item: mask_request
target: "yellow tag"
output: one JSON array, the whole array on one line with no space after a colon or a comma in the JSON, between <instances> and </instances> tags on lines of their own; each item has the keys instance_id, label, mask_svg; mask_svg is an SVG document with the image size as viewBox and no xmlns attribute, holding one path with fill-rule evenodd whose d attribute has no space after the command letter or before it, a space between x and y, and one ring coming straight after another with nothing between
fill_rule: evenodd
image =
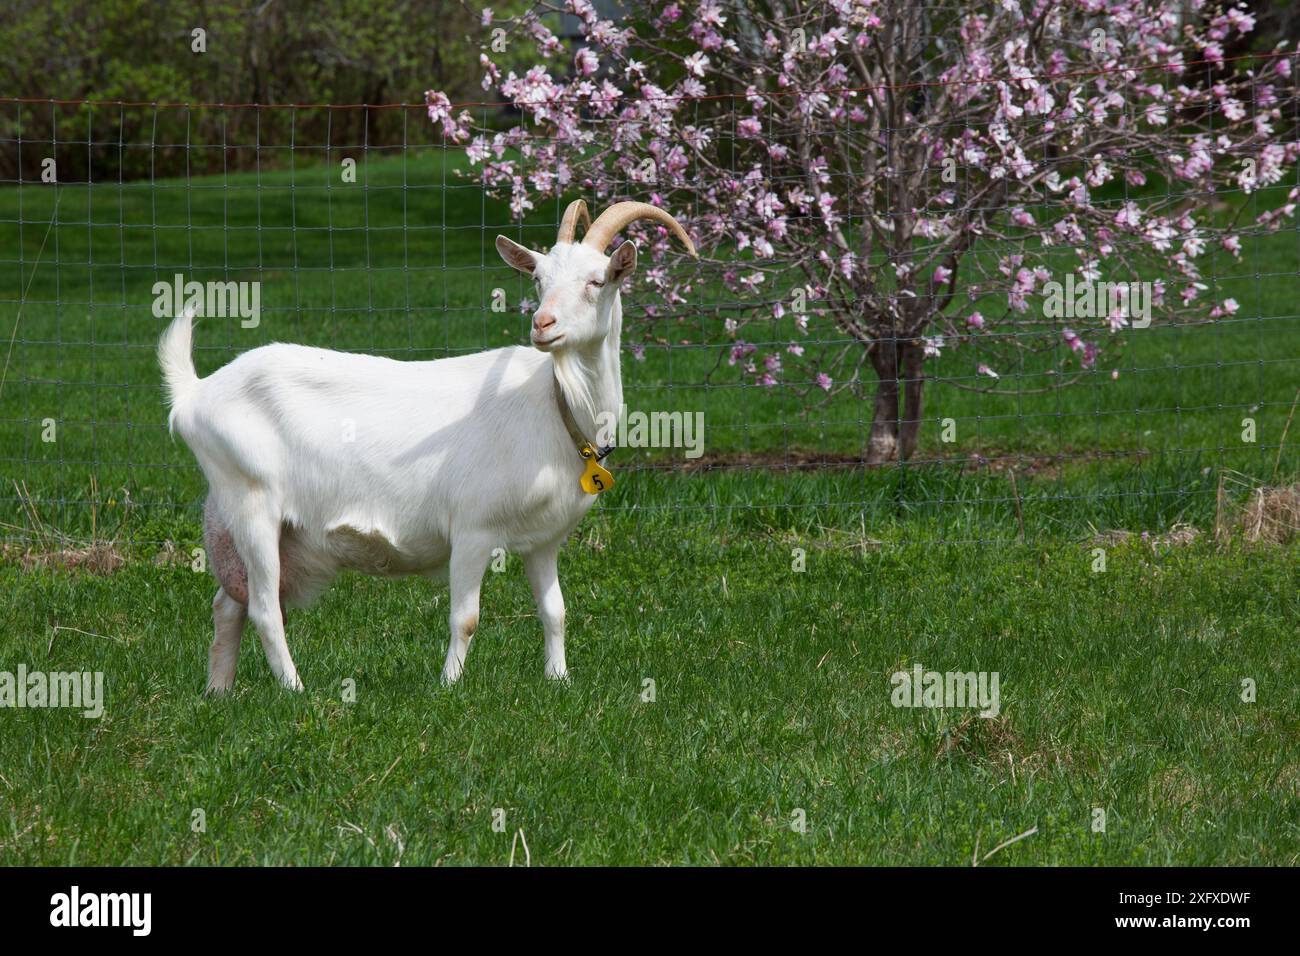
<instances>
[{"instance_id":1,"label":"yellow tag","mask_svg":"<svg viewBox=\"0 0 1300 956\"><path fill-rule=\"evenodd\" d=\"M590 445L586 445L580 452L586 463L586 468L580 479L580 484L585 493L596 495L614 486L614 479L611 472L601 465Z\"/></svg>"}]
</instances>

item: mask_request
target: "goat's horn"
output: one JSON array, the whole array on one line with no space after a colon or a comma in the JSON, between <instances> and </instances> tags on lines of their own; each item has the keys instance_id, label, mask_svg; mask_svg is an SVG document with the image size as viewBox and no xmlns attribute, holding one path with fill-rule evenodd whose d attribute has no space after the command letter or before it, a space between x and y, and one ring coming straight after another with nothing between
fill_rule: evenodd
<instances>
[{"instance_id":1,"label":"goat's horn","mask_svg":"<svg viewBox=\"0 0 1300 956\"><path fill-rule=\"evenodd\" d=\"M592 222L585 201L581 200L576 200L568 204L558 231L557 243L574 243L577 226L581 223L586 231L591 230Z\"/></svg>"},{"instance_id":2,"label":"goat's horn","mask_svg":"<svg viewBox=\"0 0 1300 956\"><path fill-rule=\"evenodd\" d=\"M698 256L694 244L684 229L670 214L651 204L629 201L616 203L604 210L586 232L583 244L602 252L614 236L634 221L645 219L652 220L668 227L683 244L691 256Z\"/></svg>"}]
</instances>

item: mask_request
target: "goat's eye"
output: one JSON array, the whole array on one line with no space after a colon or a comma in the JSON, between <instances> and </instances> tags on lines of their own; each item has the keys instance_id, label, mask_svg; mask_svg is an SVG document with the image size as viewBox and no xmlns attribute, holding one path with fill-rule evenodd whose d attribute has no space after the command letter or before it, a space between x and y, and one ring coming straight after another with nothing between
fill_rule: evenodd
<instances>
[{"instance_id":1,"label":"goat's eye","mask_svg":"<svg viewBox=\"0 0 1300 956\"><path fill-rule=\"evenodd\" d=\"M599 289L605 284L603 280L591 279L588 283L589 286Z\"/></svg>"}]
</instances>

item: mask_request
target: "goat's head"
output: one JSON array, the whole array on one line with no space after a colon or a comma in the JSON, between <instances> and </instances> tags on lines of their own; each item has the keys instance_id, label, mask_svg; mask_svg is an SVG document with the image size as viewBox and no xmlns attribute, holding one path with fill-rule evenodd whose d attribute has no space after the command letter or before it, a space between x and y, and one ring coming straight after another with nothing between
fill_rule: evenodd
<instances>
[{"instance_id":1,"label":"goat's head","mask_svg":"<svg viewBox=\"0 0 1300 956\"><path fill-rule=\"evenodd\" d=\"M584 201L578 199L566 208L556 243L547 254L536 253L500 235L496 239L496 247L507 264L535 278L540 302L533 318L531 341L541 351L589 348L604 341L611 331L622 284L635 270L638 250L632 241L623 241L608 258L603 252L611 240L630 223L645 218L665 225L682 242L693 257L696 253L693 242L674 218L660 208L640 202L620 202L609 207L592 223ZM581 243L574 240L579 223L587 227Z\"/></svg>"}]
</instances>

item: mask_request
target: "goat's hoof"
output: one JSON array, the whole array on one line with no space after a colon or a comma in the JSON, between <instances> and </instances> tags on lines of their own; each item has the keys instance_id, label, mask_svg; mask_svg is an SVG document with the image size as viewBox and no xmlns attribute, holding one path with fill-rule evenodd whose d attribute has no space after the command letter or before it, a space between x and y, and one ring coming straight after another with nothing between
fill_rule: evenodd
<instances>
[{"instance_id":1,"label":"goat's hoof","mask_svg":"<svg viewBox=\"0 0 1300 956\"><path fill-rule=\"evenodd\" d=\"M208 683L203 692L203 696L211 698L219 698L224 696L230 692L233 688L233 682L221 684Z\"/></svg>"},{"instance_id":2,"label":"goat's hoof","mask_svg":"<svg viewBox=\"0 0 1300 956\"><path fill-rule=\"evenodd\" d=\"M545 676L548 680L567 685L571 683L571 677L567 669L561 670L552 669L548 667L545 671Z\"/></svg>"}]
</instances>

